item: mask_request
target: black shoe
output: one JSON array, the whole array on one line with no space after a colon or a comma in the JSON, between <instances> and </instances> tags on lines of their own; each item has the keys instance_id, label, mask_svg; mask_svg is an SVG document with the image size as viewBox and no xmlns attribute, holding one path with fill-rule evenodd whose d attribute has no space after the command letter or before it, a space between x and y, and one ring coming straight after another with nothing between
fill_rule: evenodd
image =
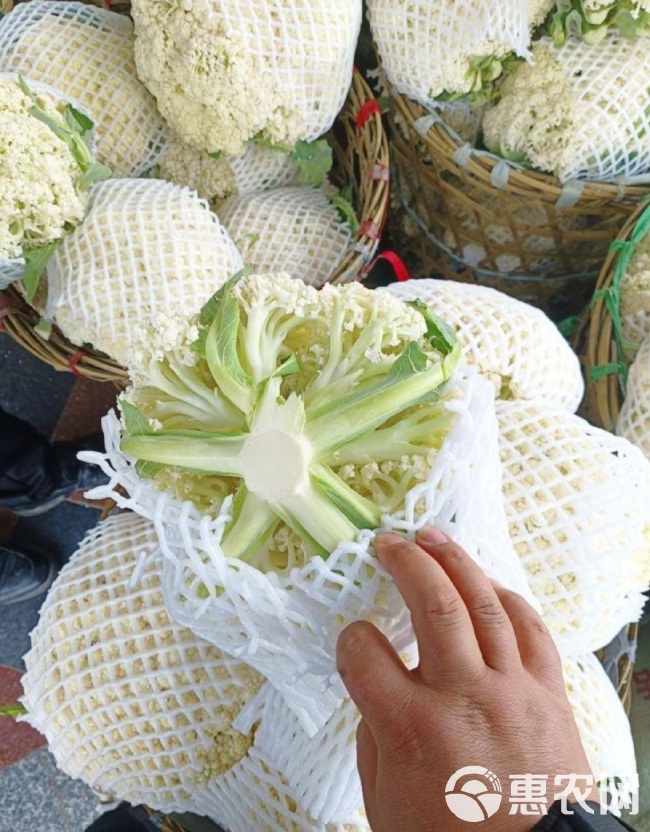
<instances>
[{"instance_id":1,"label":"black shoe","mask_svg":"<svg viewBox=\"0 0 650 832\"><path fill-rule=\"evenodd\" d=\"M5 606L27 600L39 595L47 590L52 583L57 571L57 564L53 556L45 552L25 546L19 551L0 545L0 606Z\"/></svg>"},{"instance_id":2,"label":"black shoe","mask_svg":"<svg viewBox=\"0 0 650 832\"><path fill-rule=\"evenodd\" d=\"M40 498L21 493L10 499L3 499L2 504L20 516L28 517L39 515L52 509L61 503L72 493L78 491L87 491L107 483L108 479L98 466L79 461L76 456L79 451L103 448L103 437L92 437L81 442L67 443L53 443L51 447L55 455L57 472L54 488Z\"/></svg>"}]
</instances>

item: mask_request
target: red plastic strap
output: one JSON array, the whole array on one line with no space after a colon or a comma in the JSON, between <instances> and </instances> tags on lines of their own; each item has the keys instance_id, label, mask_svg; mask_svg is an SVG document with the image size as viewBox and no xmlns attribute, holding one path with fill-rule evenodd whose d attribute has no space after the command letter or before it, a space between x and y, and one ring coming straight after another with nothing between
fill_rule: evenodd
<instances>
[{"instance_id":1,"label":"red plastic strap","mask_svg":"<svg viewBox=\"0 0 650 832\"><path fill-rule=\"evenodd\" d=\"M77 366L83 358L83 353L80 351L76 352L68 362L68 368L72 374L79 378L83 378L82 374L77 370Z\"/></svg>"},{"instance_id":2,"label":"red plastic strap","mask_svg":"<svg viewBox=\"0 0 650 832\"><path fill-rule=\"evenodd\" d=\"M358 129L362 128L374 114L381 115L381 110L378 101L373 98L362 105L356 117L355 122Z\"/></svg>"},{"instance_id":3,"label":"red plastic strap","mask_svg":"<svg viewBox=\"0 0 650 832\"><path fill-rule=\"evenodd\" d=\"M401 258L394 251L385 251L378 255L377 260L386 260L392 267L399 282L405 282L411 279L409 271Z\"/></svg>"},{"instance_id":4,"label":"red plastic strap","mask_svg":"<svg viewBox=\"0 0 650 832\"><path fill-rule=\"evenodd\" d=\"M381 229L375 222L371 221L366 221L360 224L359 231L359 236L366 236L372 240L376 240L380 239L381 235Z\"/></svg>"}]
</instances>

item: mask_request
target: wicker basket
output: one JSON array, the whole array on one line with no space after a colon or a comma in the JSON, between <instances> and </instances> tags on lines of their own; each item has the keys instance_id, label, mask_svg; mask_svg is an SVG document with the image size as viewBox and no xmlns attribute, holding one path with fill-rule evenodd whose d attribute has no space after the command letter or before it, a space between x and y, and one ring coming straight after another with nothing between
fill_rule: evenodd
<instances>
[{"instance_id":1,"label":"wicker basket","mask_svg":"<svg viewBox=\"0 0 650 832\"><path fill-rule=\"evenodd\" d=\"M363 279L370 267L386 221L389 196L389 156L388 141L384 130L379 106L373 94L359 72L355 70L351 89L345 106L327 137L333 149L334 161L332 181L341 187L353 184L353 202L360 224L358 239L330 279L332 283L341 284ZM127 378L125 371L113 360L89 347L76 347L54 326L49 340L42 339L33 328L41 316L26 303L16 289L11 287L0 294L0 328L31 353L57 370L69 370L82 377L98 381L114 381L123 385Z\"/></svg>"},{"instance_id":2,"label":"wicker basket","mask_svg":"<svg viewBox=\"0 0 650 832\"><path fill-rule=\"evenodd\" d=\"M625 190L607 182L563 185L552 176L523 169L486 152L473 150L420 105L395 92L391 99L390 118L394 192L402 207L391 215L391 233L414 277L424 277L436 272L446 278L488 285L540 307L557 319L580 311L591 295L597 275L610 244L650 187L634 186Z\"/></svg>"}]
</instances>

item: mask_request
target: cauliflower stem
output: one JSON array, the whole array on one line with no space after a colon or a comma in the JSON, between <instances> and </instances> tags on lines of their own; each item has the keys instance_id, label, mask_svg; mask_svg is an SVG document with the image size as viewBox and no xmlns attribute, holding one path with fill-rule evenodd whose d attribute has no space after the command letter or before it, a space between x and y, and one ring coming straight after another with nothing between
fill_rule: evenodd
<instances>
[{"instance_id":1,"label":"cauliflower stem","mask_svg":"<svg viewBox=\"0 0 650 832\"><path fill-rule=\"evenodd\" d=\"M193 344L194 358L174 350L140 370L143 377L121 403L124 429L121 450L138 460L139 476L155 476L160 469L183 471L208 482L212 476L232 484L231 521L220 544L229 557L250 560L283 523L313 552L326 557L343 540L354 540L359 530L380 526L382 508L350 473L352 465L404 463L411 456L426 458L439 447L454 418L439 402L443 387L458 363L461 350L453 331L419 300L407 305L358 287L320 293L284 276L268 277L243 275L230 279L205 307L199 320L200 336ZM313 336L320 342L316 372ZM352 312L360 319L352 324Z\"/></svg>"},{"instance_id":2,"label":"cauliflower stem","mask_svg":"<svg viewBox=\"0 0 650 832\"><path fill-rule=\"evenodd\" d=\"M650 35L650 3L646 0L559 0L559 10L552 16L551 33L556 45L562 45L574 33L590 44L600 43L606 36L610 29L617 29L622 36L630 38Z\"/></svg>"}]
</instances>

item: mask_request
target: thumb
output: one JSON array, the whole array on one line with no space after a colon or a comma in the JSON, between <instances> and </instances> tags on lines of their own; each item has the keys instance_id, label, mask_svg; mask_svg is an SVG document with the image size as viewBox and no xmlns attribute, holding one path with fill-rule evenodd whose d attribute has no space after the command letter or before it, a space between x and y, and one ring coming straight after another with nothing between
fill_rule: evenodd
<instances>
[{"instance_id":1,"label":"thumb","mask_svg":"<svg viewBox=\"0 0 650 832\"><path fill-rule=\"evenodd\" d=\"M337 665L342 681L374 736L379 739L381 735L398 731L407 705L412 699L415 692L416 682L388 640L374 625L360 620L350 625L340 634L337 646Z\"/></svg>"}]
</instances>

